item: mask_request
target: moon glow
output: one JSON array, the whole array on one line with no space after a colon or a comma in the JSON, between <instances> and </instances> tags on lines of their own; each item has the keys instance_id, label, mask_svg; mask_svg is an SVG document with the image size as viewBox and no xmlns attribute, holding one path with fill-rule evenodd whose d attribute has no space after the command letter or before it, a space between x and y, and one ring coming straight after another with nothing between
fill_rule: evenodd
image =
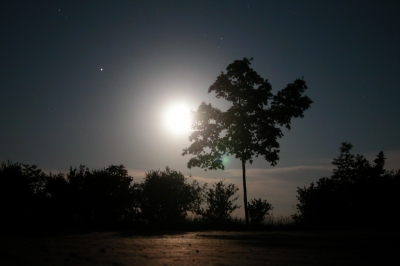
<instances>
[{"instance_id":1,"label":"moon glow","mask_svg":"<svg viewBox=\"0 0 400 266\"><path fill-rule=\"evenodd\" d=\"M168 108L167 112L166 113L166 124L169 130L174 133L177 134L185 134L189 133L191 121L190 110L186 105L182 104L177 104L179 105L174 105Z\"/></svg>"}]
</instances>

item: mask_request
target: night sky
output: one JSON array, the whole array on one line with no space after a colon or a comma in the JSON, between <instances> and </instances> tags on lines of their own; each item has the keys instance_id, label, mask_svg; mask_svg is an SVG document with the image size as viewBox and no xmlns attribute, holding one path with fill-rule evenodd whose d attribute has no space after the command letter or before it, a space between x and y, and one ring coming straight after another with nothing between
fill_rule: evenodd
<instances>
[{"instance_id":1,"label":"night sky","mask_svg":"<svg viewBox=\"0 0 400 266\"><path fill-rule=\"evenodd\" d=\"M276 92L303 75L308 85L307 95L314 101L304 118L294 120L290 131L284 130L285 135L280 141L281 147L280 160L275 168L260 158L248 167L248 198L266 198L274 207L274 216L295 214L296 188L306 186L322 177L331 175L333 157L339 156L339 148L342 141L354 144L353 152L361 154L372 160L379 151L384 151L387 159L386 170L400 169L400 104L400 1L196 1L4 1L0 7L0 139L0 162L10 161L38 165L41 169L55 173L83 164L92 169L99 169L114 164L123 164L138 183L148 170L163 169L167 166L191 174L201 183L207 182L211 184L222 179L242 187L240 162L232 157L227 160L225 171L207 171L185 167L190 156L181 157L182 149L189 146L188 133L174 132L166 124L166 114L171 107L183 104L194 110L204 101L224 110L229 104L206 92L218 75L231 63L244 57L254 57L252 68L269 81ZM243 205L241 192L238 204ZM243 207L237 214L242 217Z\"/></svg>"}]
</instances>

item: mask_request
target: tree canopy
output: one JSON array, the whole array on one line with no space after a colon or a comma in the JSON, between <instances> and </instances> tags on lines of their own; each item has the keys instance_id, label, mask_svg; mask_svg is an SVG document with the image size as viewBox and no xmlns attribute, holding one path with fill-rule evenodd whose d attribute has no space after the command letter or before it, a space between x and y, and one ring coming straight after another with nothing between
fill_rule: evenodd
<instances>
[{"instance_id":1,"label":"tree canopy","mask_svg":"<svg viewBox=\"0 0 400 266\"><path fill-rule=\"evenodd\" d=\"M349 143L342 143L339 156L333 159L332 164L336 166L331 177L325 177L321 178L315 183L311 183L309 187L297 188L298 195L297 214L293 215L294 220L303 225L313 228L336 229L366 229L391 228L398 225L399 219L395 210L400 202L398 195L398 190L400 186L400 171L396 172L391 172L384 170L385 158L383 152L379 152L372 165L363 155L355 155L351 153L352 145Z\"/></svg>"},{"instance_id":2,"label":"tree canopy","mask_svg":"<svg viewBox=\"0 0 400 266\"><path fill-rule=\"evenodd\" d=\"M144 217L148 220L149 223L158 225L159 226L166 226L174 224L179 225L180 222L184 221L189 211L195 211L200 203L201 199L200 196L202 190L197 181L193 180L188 184L188 177L178 171L173 170L168 167L166 167L165 171L153 170L146 173L145 178L142 184L140 184L140 197L141 205L140 207Z\"/></svg>"},{"instance_id":3,"label":"tree canopy","mask_svg":"<svg viewBox=\"0 0 400 266\"><path fill-rule=\"evenodd\" d=\"M214 92L217 98L222 98L232 103L230 108L226 112L203 102L193 114L192 125L193 130L188 139L193 143L187 148L183 149L182 155L195 155L188 162L188 167L199 167L211 170L224 169L223 156L233 155L242 162L245 212L247 225L248 224L247 201L245 170L245 162L252 163L254 157L263 156L273 167L279 159L279 144L277 140L283 136L282 127L291 128L291 118L303 117L304 111L308 109L313 101L303 94L307 88L306 83L303 79L297 79L273 95L271 85L267 79L263 79L259 74L250 67L252 59L243 58L243 60L236 60L226 68L227 72L222 72L210 87L208 93Z\"/></svg>"}]
</instances>

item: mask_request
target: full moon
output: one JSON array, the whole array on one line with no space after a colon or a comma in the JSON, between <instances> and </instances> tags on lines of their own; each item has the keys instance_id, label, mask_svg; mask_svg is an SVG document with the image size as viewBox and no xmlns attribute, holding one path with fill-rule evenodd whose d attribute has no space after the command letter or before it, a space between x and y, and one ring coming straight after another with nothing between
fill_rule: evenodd
<instances>
[{"instance_id":1,"label":"full moon","mask_svg":"<svg viewBox=\"0 0 400 266\"><path fill-rule=\"evenodd\" d=\"M189 133L191 121L190 110L186 105L182 104L178 104L169 107L166 113L166 124L169 130L176 134L185 134Z\"/></svg>"}]
</instances>

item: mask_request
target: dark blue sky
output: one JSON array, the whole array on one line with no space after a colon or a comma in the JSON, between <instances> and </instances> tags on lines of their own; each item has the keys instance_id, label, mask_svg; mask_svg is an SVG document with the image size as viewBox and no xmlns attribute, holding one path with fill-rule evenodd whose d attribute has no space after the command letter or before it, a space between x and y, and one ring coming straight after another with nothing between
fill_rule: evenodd
<instances>
[{"instance_id":1,"label":"dark blue sky","mask_svg":"<svg viewBox=\"0 0 400 266\"><path fill-rule=\"evenodd\" d=\"M163 118L168 106L184 103L194 110L204 100L223 109L227 104L207 93L208 88L229 63L244 57L255 57L252 66L262 77L269 79L275 92L303 75L309 88L307 94L314 102L303 118L293 122L291 130L281 140L281 159L274 168L261 159L249 166L249 198L262 197L271 202L277 214L287 214L294 211L296 189L331 173L331 159L339 154L340 143L346 141L354 145L354 152L365 155L372 160L379 151L385 151L388 169L400 169L399 115L400 77L400 1L206 1L8 1L0 7L0 93L0 160L36 164L43 169L65 172L69 167L84 164L91 168L99 168L114 164L124 164L138 181L145 171L162 168L166 166L188 173L202 181L226 179L240 185L240 164L232 158L226 165L227 171L209 172L186 168L187 157L180 156L182 149L190 144L186 136L173 134L165 128Z\"/></svg>"}]
</instances>

